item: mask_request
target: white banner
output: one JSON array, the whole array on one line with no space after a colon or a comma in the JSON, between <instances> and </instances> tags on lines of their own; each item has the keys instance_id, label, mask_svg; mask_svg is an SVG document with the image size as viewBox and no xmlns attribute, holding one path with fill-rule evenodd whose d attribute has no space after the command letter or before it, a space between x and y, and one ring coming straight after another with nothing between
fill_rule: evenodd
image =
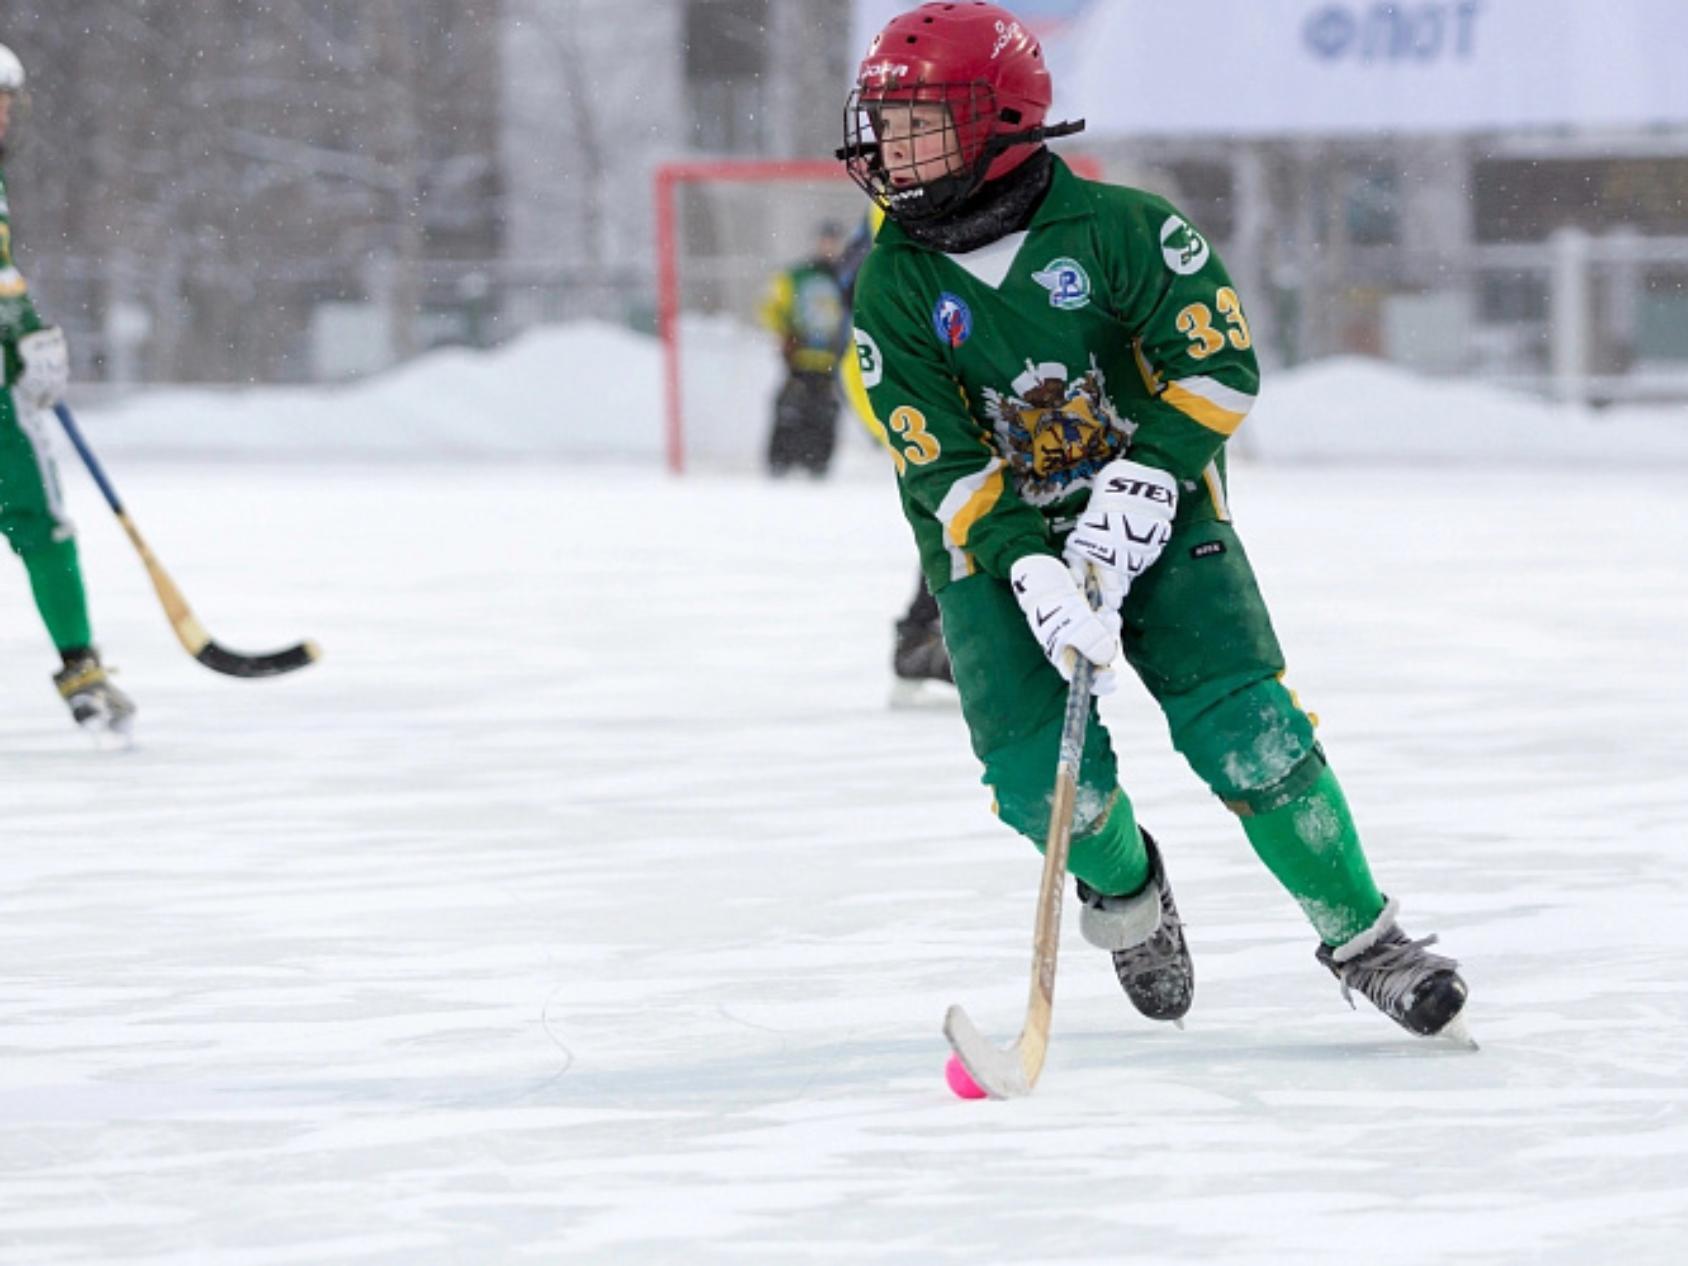
<instances>
[{"instance_id":1,"label":"white banner","mask_svg":"<svg viewBox=\"0 0 1688 1266\"><path fill-rule=\"evenodd\" d=\"M1056 85L1056 118L1085 117L1093 134L1338 134L1362 131L1448 132L1567 126L1633 127L1688 123L1688 0L1198 0L1029 0L1015 10L1042 38ZM859 50L890 17L912 5L891 0L854 0Z\"/></svg>"}]
</instances>

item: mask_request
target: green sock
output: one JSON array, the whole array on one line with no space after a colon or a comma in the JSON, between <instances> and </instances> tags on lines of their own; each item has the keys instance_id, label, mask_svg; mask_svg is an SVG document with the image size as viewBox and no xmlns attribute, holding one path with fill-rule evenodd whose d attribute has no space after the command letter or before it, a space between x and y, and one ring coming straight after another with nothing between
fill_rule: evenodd
<instances>
[{"instance_id":1,"label":"green sock","mask_svg":"<svg viewBox=\"0 0 1688 1266\"><path fill-rule=\"evenodd\" d=\"M1384 901L1373 880L1348 806L1334 773L1327 766L1313 786L1280 808L1240 819L1250 843L1271 872L1295 898L1326 945L1338 946L1372 925L1384 908Z\"/></svg>"},{"instance_id":2,"label":"green sock","mask_svg":"<svg viewBox=\"0 0 1688 1266\"><path fill-rule=\"evenodd\" d=\"M1110 896L1135 894L1145 886L1149 877L1149 862L1129 799L1122 793L1117 795L1099 829L1072 841L1068 869L1099 893Z\"/></svg>"},{"instance_id":3,"label":"green sock","mask_svg":"<svg viewBox=\"0 0 1688 1266\"><path fill-rule=\"evenodd\" d=\"M71 539L54 543L39 551L33 551L24 558L36 604L55 646L61 650L89 646L93 640L76 543Z\"/></svg>"}]
</instances>

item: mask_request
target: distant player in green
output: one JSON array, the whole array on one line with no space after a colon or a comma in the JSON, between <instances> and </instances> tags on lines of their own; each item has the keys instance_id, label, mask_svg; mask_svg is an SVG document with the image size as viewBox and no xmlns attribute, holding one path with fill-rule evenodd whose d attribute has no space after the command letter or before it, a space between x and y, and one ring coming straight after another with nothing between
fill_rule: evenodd
<instances>
[{"instance_id":1,"label":"distant player in green","mask_svg":"<svg viewBox=\"0 0 1688 1266\"><path fill-rule=\"evenodd\" d=\"M839 395L835 374L847 333L847 307L838 271L845 240L841 226L827 221L817 229L814 253L806 260L778 272L770 283L760 308L761 323L778 337L787 375L776 400L767 453L769 472L781 476L797 468L817 478L827 472L835 450Z\"/></svg>"},{"instance_id":2,"label":"distant player in green","mask_svg":"<svg viewBox=\"0 0 1688 1266\"><path fill-rule=\"evenodd\" d=\"M1406 937L1373 880L1347 802L1304 713L1282 681L1284 660L1226 501L1225 442L1247 415L1260 384L1245 307L1206 237L1155 194L1079 179L1043 143L1083 125L1045 125L1052 84L1036 41L1012 13L988 4L930 3L894 19L872 43L847 108L843 161L888 218L858 276L853 319L856 350L875 416L884 423L928 584L937 598L965 718L1002 820L1042 845L1066 691L1078 654L1095 663L1097 693L1109 692L1121 652L1163 710L1176 749L1240 821L1256 853L1302 908L1319 936L1317 956L1343 983L1416 1035L1461 1034L1466 988L1454 963ZM1109 952L1130 1000L1148 1017L1179 1021L1193 1001L1193 969L1160 850L1138 827L1105 730L1093 715L1082 766L1070 866L1079 882L1083 936ZM1087 571L1097 576L1104 601L1093 613L1081 587Z\"/></svg>"},{"instance_id":3,"label":"distant player in green","mask_svg":"<svg viewBox=\"0 0 1688 1266\"><path fill-rule=\"evenodd\" d=\"M65 513L47 436L54 407L68 382L68 351L62 330L42 321L12 257L10 214L3 169L0 165L0 366L4 390L0 390L0 530L27 570L36 605L64 664L54 679L76 722L101 739L126 737L136 710L134 704L112 685L94 647L73 527ZM0 44L0 160L25 83L24 68L10 49Z\"/></svg>"}]
</instances>

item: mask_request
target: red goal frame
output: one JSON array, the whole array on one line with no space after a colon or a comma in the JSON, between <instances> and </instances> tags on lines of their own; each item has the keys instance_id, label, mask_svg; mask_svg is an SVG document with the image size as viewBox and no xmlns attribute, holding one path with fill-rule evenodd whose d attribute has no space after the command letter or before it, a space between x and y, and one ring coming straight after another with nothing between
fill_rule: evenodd
<instances>
[{"instance_id":1,"label":"red goal frame","mask_svg":"<svg viewBox=\"0 0 1688 1266\"><path fill-rule=\"evenodd\" d=\"M677 211L679 187L689 183L740 183L787 180L811 182L844 181L848 179L843 163L828 159L751 160L722 158L661 163L654 169L653 188L658 260L658 331L663 347L665 457L668 471L680 475L686 466L681 401L681 365L678 329L680 298ZM1084 178L1100 179L1101 163L1088 156L1062 155L1069 165Z\"/></svg>"},{"instance_id":2,"label":"red goal frame","mask_svg":"<svg viewBox=\"0 0 1688 1266\"><path fill-rule=\"evenodd\" d=\"M741 160L717 159L661 163L654 173L655 216L658 254L658 329L663 348L666 465L672 473L683 473L685 461L680 399L681 385L680 341L678 335L680 292L677 222L678 188L687 183L742 183L785 180L812 181L847 180L843 164L830 160Z\"/></svg>"}]
</instances>

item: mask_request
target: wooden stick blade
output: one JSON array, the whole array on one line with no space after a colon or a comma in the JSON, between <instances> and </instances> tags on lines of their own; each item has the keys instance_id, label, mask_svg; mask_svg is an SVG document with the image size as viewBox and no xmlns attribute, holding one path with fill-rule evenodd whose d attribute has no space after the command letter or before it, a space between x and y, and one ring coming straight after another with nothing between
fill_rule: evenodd
<instances>
[{"instance_id":1,"label":"wooden stick blade","mask_svg":"<svg viewBox=\"0 0 1688 1266\"><path fill-rule=\"evenodd\" d=\"M1029 1071L1024 1067L1022 1046L1018 1043L1007 1051L997 1047L982 1035L960 1005L951 1005L946 1014L943 1031L956 1056L973 1080L992 1099L1024 1098L1032 1093L1041 1065Z\"/></svg>"},{"instance_id":2,"label":"wooden stick blade","mask_svg":"<svg viewBox=\"0 0 1688 1266\"><path fill-rule=\"evenodd\" d=\"M1002 1099L1030 1096L1044 1066L1049 1041L1063 897L1082 755L1091 705L1093 666L1080 656L1067 696L1034 928L1032 969L1025 1023L1015 1044L1005 1051L986 1040L959 1004L949 1007L942 1029L961 1065L988 1097ZM1093 570L1087 573L1086 591L1092 609L1099 604L1099 586Z\"/></svg>"},{"instance_id":3,"label":"wooden stick blade","mask_svg":"<svg viewBox=\"0 0 1688 1266\"><path fill-rule=\"evenodd\" d=\"M225 675L249 679L282 675L306 667L320 658L321 650L314 641L306 641L276 652L251 654L229 650L208 639L194 654L194 658L204 667Z\"/></svg>"},{"instance_id":4,"label":"wooden stick blade","mask_svg":"<svg viewBox=\"0 0 1688 1266\"><path fill-rule=\"evenodd\" d=\"M239 652L220 645L213 640L193 612L180 590L125 512L118 511L117 517L140 557L171 626L181 644L202 666L224 675L248 679L278 676L306 667L321 657L321 650L315 642L308 640L274 652L254 653Z\"/></svg>"}]
</instances>

